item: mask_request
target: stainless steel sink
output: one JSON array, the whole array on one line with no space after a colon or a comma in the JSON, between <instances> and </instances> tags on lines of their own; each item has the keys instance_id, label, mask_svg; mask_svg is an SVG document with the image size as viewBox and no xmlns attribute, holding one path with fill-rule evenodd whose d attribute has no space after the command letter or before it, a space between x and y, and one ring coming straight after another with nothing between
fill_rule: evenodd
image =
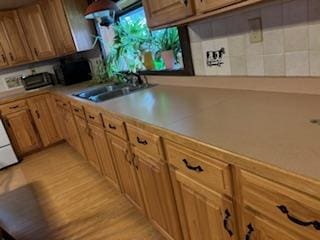
<instances>
[{"instance_id":1,"label":"stainless steel sink","mask_svg":"<svg viewBox=\"0 0 320 240\"><path fill-rule=\"evenodd\" d=\"M129 84L123 84L121 85L106 85L95 87L90 88L80 92L73 94L73 96L74 96L85 99L95 102L100 102L104 101L129 94L137 91L149 88L154 86L156 85L144 84L134 86Z\"/></svg>"}]
</instances>

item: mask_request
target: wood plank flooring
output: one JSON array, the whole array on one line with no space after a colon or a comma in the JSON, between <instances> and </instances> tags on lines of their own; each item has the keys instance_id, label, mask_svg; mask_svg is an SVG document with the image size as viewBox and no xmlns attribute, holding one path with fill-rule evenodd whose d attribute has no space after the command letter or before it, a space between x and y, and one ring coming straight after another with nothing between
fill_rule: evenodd
<instances>
[{"instance_id":1,"label":"wood plank flooring","mask_svg":"<svg viewBox=\"0 0 320 240\"><path fill-rule=\"evenodd\" d=\"M141 213L136 210L115 188L102 177L78 154L65 143L47 149L28 157L20 164L0 172L0 226L18 240L120 240L164 240Z\"/></svg>"}]
</instances>

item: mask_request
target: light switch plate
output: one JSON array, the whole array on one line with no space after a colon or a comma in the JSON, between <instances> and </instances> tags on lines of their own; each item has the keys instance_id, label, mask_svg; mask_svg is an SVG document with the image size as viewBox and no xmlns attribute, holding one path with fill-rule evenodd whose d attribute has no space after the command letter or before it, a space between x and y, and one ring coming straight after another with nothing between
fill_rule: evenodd
<instances>
[{"instance_id":1,"label":"light switch plate","mask_svg":"<svg viewBox=\"0 0 320 240\"><path fill-rule=\"evenodd\" d=\"M260 17L258 18L249 19L248 21L250 33L250 42L253 43L258 43L263 42L262 24L262 21Z\"/></svg>"}]
</instances>

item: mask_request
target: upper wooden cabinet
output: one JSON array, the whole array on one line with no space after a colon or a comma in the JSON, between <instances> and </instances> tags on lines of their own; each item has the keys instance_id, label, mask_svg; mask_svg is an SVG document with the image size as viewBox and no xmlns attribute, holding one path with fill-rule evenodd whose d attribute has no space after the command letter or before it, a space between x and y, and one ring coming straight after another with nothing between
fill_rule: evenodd
<instances>
[{"instance_id":1,"label":"upper wooden cabinet","mask_svg":"<svg viewBox=\"0 0 320 240\"><path fill-rule=\"evenodd\" d=\"M77 52L89 50L93 48L94 40L96 39L92 36L96 35L95 29L93 21L85 19L84 14L87 8L88 4L88 0L63 0L63 4L68 23L73 39Z\"/></svg>"},{"instance_id":2,"label":"upper wooden cabinet","mask_svg":"<svg viewBox=\"0 0 320 240\"><path fill-rule=\"evenodd\" d=\"M42 10L39 4L35 4L22 8L18 10L20 18L21 18L23 27L26 34L29 45L33 53L35 59L40 60L48 59L56 56L56 54L48 29L46 22L45 22Z\"/></svg>"},{"instance_id":3,"label":"upper wooden cabinet","mask_svg":"<svg viewBox=\"0 0 320 240\"><path fill-rule=\"evenodd\" d=\"M30 62L33 58L28 45L26 39L20 20L18 16L17 11L5 11L0 13L0 55L1 53L0 67L5 67L11 65L21 64Z\"/></svg>"},{"instance_id":4,"label":"upper wooden cabinet","mask_svg":"<svg viewBox=\"0 0 320 240\"><path fill-rule=\"evenodd\" d=\"M238 2L240 2L243 0L195 0L196 6L196 12L199 13L203 13L207 12L231 5Z\"/></svg>"},{"instance_id":5,"label":"upper wooden cabinet","mask_svg":"<svg viewBox=\"0 0 320 240\"><path fill-rule=\"evenodd\" d=\"M154 28L158 28L172 26L176 26L183 25L187 23L191 23L197 21L219 14L261 2L267 0L161 0L157 1L151 0L144 0L144 6L146 14L149 27Z\"/></svg>"},{"instance_id":6,"label":"upper wooden cabinet","mask_svg":"<svg viewBox=\"0 0 320 240\"><path fill-rule=\"evenodd\" d=\"M152 0L145 0L143 1L148 21L148 25L151 27L155 27L166 24L171 23L178 20L192 16L194 13L193 0L160 0L156 1Z\"/></svg>"},{"instance_id":7,"label":"upper wooden cabinet","mask_svg":"<svg viewBox=\"0 0 320 240\"><path fill-rule=\"evenodd\" d=\"M44 0L39 2L44 13L44 16L48 26L50 26L48 30L49 30L51 36L54 43L55 49L58 55L65 55L73 53L76 51L75 46L68 23L66 15L64 9L63 4L61 0Z\"/></svg>"},{"instance_id":8,"label":"upper wooden cabinet","mask_svg":"<svg viewBox=\"0 0 320 240\"><path fill-rule=\"evenodd\" d=\"M94 27L92 21L89 21L84 18L84 13L88 5L87 0L41 0L39 2L44 13L44 16L48 26L50 26L49 31L53 41L55 49L58 55L65 55L87 50L92 49L94 41L93 35L95 35Z\"/></svg>"}]
</instances>

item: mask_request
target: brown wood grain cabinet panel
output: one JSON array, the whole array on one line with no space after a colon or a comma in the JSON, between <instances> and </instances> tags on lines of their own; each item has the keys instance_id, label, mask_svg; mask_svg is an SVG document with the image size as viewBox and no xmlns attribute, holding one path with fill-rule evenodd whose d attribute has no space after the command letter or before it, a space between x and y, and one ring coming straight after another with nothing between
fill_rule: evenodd
<instances>
[{"instance_id":1,"label":"brown wood grain cabinet panel","mask_svg":"<svg viewBox=\"0 0 320 240\"><path fill-rule=\"evenodd\" d=\"M47 95L43 95L41 96L33 97L28 99L28 104L35 123L44 147L51 145L59 141L60 137L58 132L56 128L49 108L47 102Z\"/></svg>"},{"instance_id":2,"label":"brown wood grain cabinet panel","mask_svg":"<svg viewBox=\"0 0 320 240\"><path fill-rule=\"evenodd\" d=\"M101 170L101 174L107 178L112 184L118 188L119 187L118 178L116 173L115 166L112 156L111 152L110 145L105 134L105 130L96 126L92 124L88 124L92 138L92 139L98 158L100 165Z\"/></svg>"},{"instance_id":3,"label":"brown wood grain cabinet panel","mask_svg":"<svg viewBox=\"0 0 320 240\"><path fill-rule=\"evenodd\" d=\"M237 232L235 222L235 215L232 202L228 199L195 181L191 178L171 167L170 171L179 213L184 236L184 239L189 240L213 240L218 239L224 240L237 239Z\"/></svg>"},{"instance_id":4,"label":"brown wood grain cabinet panel","mask_svg":"<svg viewBox=\"0 0 320 240\"><path fill-rule=\"evenodd\" d=\"M88 0L62 0L64 8L67 18L68 22L74 42L77 51L84 51L89 50L93 48L94 38L91 36L94 35L95 37L96 33L94 27L93 21L89 21L84 18L84 14L88 5Z\"/></svg>"},{"instance_id":5,"label":"brown wood grain cabinet panel","mask_svg":"<svg viewBox=\"0 0 320 240\"><path fill-rule=\"evenodd\" d=\"M80 137L82 141L84 149L87 159L90 163L97 171L101 173L101 169L98 157L93 141L93 137L91 133L91 131L85 119L83 119L77 116L75 116L75 120L77 124L79 131Z\"/></svg>"},{"instance_id":6,"label":"brown wood grain cabinet panel","mask_svg":"<svg viewBox=\"0 0 320 240\"><path fill-rule=\"evenodd\" d=\"M33 4L35 5L30 5L26 7L21 8L18 10L20 19L21 19L24 31L25 31L29 45L32 51L34 58L38 60L43 60L55 57L56 54L51 37L49 33L47 24L46 24L40 4Z\"/></svg>"},{"instance_id":7,"label":"brown wood grain cabinet panel","mask_svg":"<svg viewBox=\"0 0 320 240\"><path fill-rule=\"evenodd\" d=\"M197 13L199 14L212 11L223 7L237 3L242 1L244 0L195 0L196 8Z\"/></svg>"},{"instance_id":8,"label":"brown wood grain cabinet panel","mask_svg":"<svg viewBox=\"0 0 320 240\"><path fill-rule=\"evenodd\" d=\"M230 167L229 164L220 161L209 157L205 155L170 142L166 142L166 150L169 163L173 166L180 172L186 175L208 187L220 193L232 196L232 188Z\"/></svg>"},{"instance_id":9,"label":"brown wood grain cabinet panel","mask_svg":"<svg viewBox=\"0 0 320 240\"><path fill-rule=\"evenodd\" d=\"M42 146L41 145L38 135L34 126L32 118L29 110L22 110L17 112L8 114L4 117L10 138L18 155L21 156L38 149Z\"/></svg>"},{"instance_id":10,"label":"brown wood grain cabinet panel","mask_svg":"<svg viewBox=\"0 0 320 240\"><path fill-rule=\"evenodd\" d=\"M143 202L140 189L135 171L132 157L129 145L129 143L117 137L110 135L108 135L113 156L114 161L116 166L122 191L131 203L139 210L143 213L145 213L144 203Z\"/></svg>"},{"instance_id":11,"label":"brown wood grain cabinet panel","mask_svg":"<svg viewBox=\"0 0 320 240\"><path fill-rule=\"evenodd\" d=\"M4 11L0 12L0 43L2 50L1 60L2 62L2 66L22 64L27 63L32 61L33 59L30 49L27 42L25 34L23 30L21 22L18 15L17 11L13 10L11 11Z\"/></svg>"},{"instance_id":12,"label":"brown wood grain cabinet panel","mask_svg":"<svg viewBox=\"0 0 320 240\"><path fill-rule=\"evenodd\" d=\"M62 0L43 0L39 2L44 13L44 17L49 28L48 29L53 41L54 46L57 54L61 56L69 54L76 52L75 46L71 32L66 15L64 9Z\"/></svg>"},{"instance_id":13,"label":"brown wood grain cabinet panel","mask_svg":"<svg viewBox=\"0 0 320 240\"><path fill-rule=\"evenodd\" d=\"M282 227L277 224L272 220L267 220L261 217L257 214L247 209L244 214L245 224L243 228L244 235L242 239L255 240L303 240L307 240L306 236L299 236L294 234L287 229Z\"/></svg>"},{"instance_id":14,"label":"brown wood grain cabinet panel","mask_svg":"<svg viewBox=\"0 0 320 240\"><path fill-rule=\"evenodd\" d=\"M320 239L320 202L319 200L283 186L242 170L241 175L242 192L244 207L247 208L253 209L258 213L262 214L271 219L276 224L280 224L288 229L289 232L299 234L303 236L307 239L311 239L313 240ZM303 223L309 223L314 221L318 221L319 225L317 230L315 225L311 224L304 226ZM301 221L301 223L295 221L294 219Z\"/></svg>"},{"instance_id":15,"label":"brown wood grain cabinet panel","mask_svg":"<svg viewBox=\"0 0 320 240\"><path fill-rule=\"evenodd\" d=\"M155 27L188 17L193 16L194 12L193 0L160 0L156 1L152 0L144 0L143 3L146 11L146 15L148 20L148 25L151 27Z\"/></svg>"}]
</instances>

